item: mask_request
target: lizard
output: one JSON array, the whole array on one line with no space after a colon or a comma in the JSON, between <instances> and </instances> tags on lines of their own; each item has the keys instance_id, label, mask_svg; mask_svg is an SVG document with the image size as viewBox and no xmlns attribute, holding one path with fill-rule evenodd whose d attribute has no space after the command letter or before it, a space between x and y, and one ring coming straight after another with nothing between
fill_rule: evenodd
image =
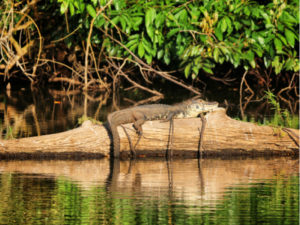
<instances>
[{"instance_id":1,"label":"lizard","mask_svg":"<svg viewBox=\"0 0 300 225\"><path fill-rule=\"evenodd\" d=\"M143 133L142 126L146 121L157 120L172 121L173 118L193 118L198 116L199 114L212 111L218 107L218 102L208 102L201 99L197 99L195 100L188 100L174 105L160 104L152 104L136 106L121 110L110 113L107 117L108 126L113 140L113 157L119 158L120 152L120 138L117 129L118 126L123 124L132 123L134 128L139 136L139 140Z\"/></svg>"}]
</instances>

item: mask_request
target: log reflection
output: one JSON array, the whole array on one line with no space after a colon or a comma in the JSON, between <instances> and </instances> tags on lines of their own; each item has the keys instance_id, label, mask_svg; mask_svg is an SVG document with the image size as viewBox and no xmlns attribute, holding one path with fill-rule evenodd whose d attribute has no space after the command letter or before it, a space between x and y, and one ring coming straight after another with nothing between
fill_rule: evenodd
<instances>
[{"instance_id":1,"label":"log reflection","mask_svg":"<svg viewBox=\"0 0 300 225\"><path fill-rule=\"evenodd\" d=\"M13 173L34 174L53 177L56 179L63 177L79 184L85 189L97 186L106 186L108 191L113 195L116 193L120 196L131 196L137 198L166 198L170 200L198 201L219 199L223 192L230 187L241 183L245 184L258 182L264 179L279 179L286 176L298 174L299 160L297 159L280 158L268 159L257 158L257 159L230 160L214 159L206 159L199 161L196 159L178 160L174 159L172 161L160 160L144 160L124 161L114 160L110 163L108 159L79 161L0 161L0 173Z\"/></svg>"}]
</instances>

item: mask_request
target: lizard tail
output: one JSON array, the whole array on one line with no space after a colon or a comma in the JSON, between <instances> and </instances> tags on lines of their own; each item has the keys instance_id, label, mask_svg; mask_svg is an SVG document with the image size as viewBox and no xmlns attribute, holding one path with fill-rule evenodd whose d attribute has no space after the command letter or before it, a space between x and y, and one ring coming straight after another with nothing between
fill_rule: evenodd
<instances>
[{"instance_id":1,"label":"lizard tail","mask_svg":"<svg viewBox=\"0 0 300 225\"><path fill-rule=\"evenodd\" d=\"M115 158L119 158L120 150L120 138L117 130L117 126L115 126L112 122L112 114L109 114L107 118L107 119L109 126L112 137L113 143L113 157Z\"/></svg>"}]
</instances>

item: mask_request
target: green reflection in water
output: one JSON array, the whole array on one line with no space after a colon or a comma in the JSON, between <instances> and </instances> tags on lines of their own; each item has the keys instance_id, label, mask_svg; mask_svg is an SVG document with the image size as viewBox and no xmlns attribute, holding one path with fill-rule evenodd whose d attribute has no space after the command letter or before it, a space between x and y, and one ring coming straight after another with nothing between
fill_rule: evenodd
<instances>
[{"instance_id":1,"label":"green reflection in water","mask_svg":"<svg viewBox=\"0 0 300 225\"><path fill-rule=\"evenodd\" d=\"M299 176L293 176L271 180L260 180L252 184L238 185L229 188L223 194L222 199L216 200L214 206L206 205L201 206L174 198L172 192L167 193L159 198L151 198L151 193L146 197L136 197L120 193L109 192L105 186L96 186L88 188L84 188L77 183L61 178L56 179L32 175L2 173L0 177L0 224L245 224L299 224Z\"/></svg>"}]
</instances>

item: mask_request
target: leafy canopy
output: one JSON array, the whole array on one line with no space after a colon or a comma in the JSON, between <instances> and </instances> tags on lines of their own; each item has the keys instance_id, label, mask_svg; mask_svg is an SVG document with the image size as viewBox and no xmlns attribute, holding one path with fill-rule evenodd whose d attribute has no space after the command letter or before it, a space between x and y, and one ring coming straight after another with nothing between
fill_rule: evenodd
<instances>
[{"instance_id":1,"label":"leafy canopy","mask_svg":"<svg viewBox=\"0 0 300 225\"><path fill-rule=\"evenodd\" d=\"M114 0L96 19L97 11L107 4L108 0L57 0L60 4L60 12L69 14L78 19L71 21L77 26L82 23L82 34L86 34L92 18L96 18L94 26L101 29L93 31L92 42L105 50L108 55L122 57L130 56L127 51L104 35L100 30L104 30L120 41L131 51L149 64L153 61L160 61L168 65L171 64L175 67L183 68L185 76L195 78L201 70L211 74L217 64L229 63L236 67L243 66L246 70L257 67L257 59L261 60L266 68L272 67L277 74L283 71L299 71L298 49L299 15L299 4L297 0L286 1L282 0L275 0L262 4L254 1L226 0L218 0L189 1L181 0L176 1L168 0L163 1L157 0L150 1Z\"/></svg>"}]
</instances>

